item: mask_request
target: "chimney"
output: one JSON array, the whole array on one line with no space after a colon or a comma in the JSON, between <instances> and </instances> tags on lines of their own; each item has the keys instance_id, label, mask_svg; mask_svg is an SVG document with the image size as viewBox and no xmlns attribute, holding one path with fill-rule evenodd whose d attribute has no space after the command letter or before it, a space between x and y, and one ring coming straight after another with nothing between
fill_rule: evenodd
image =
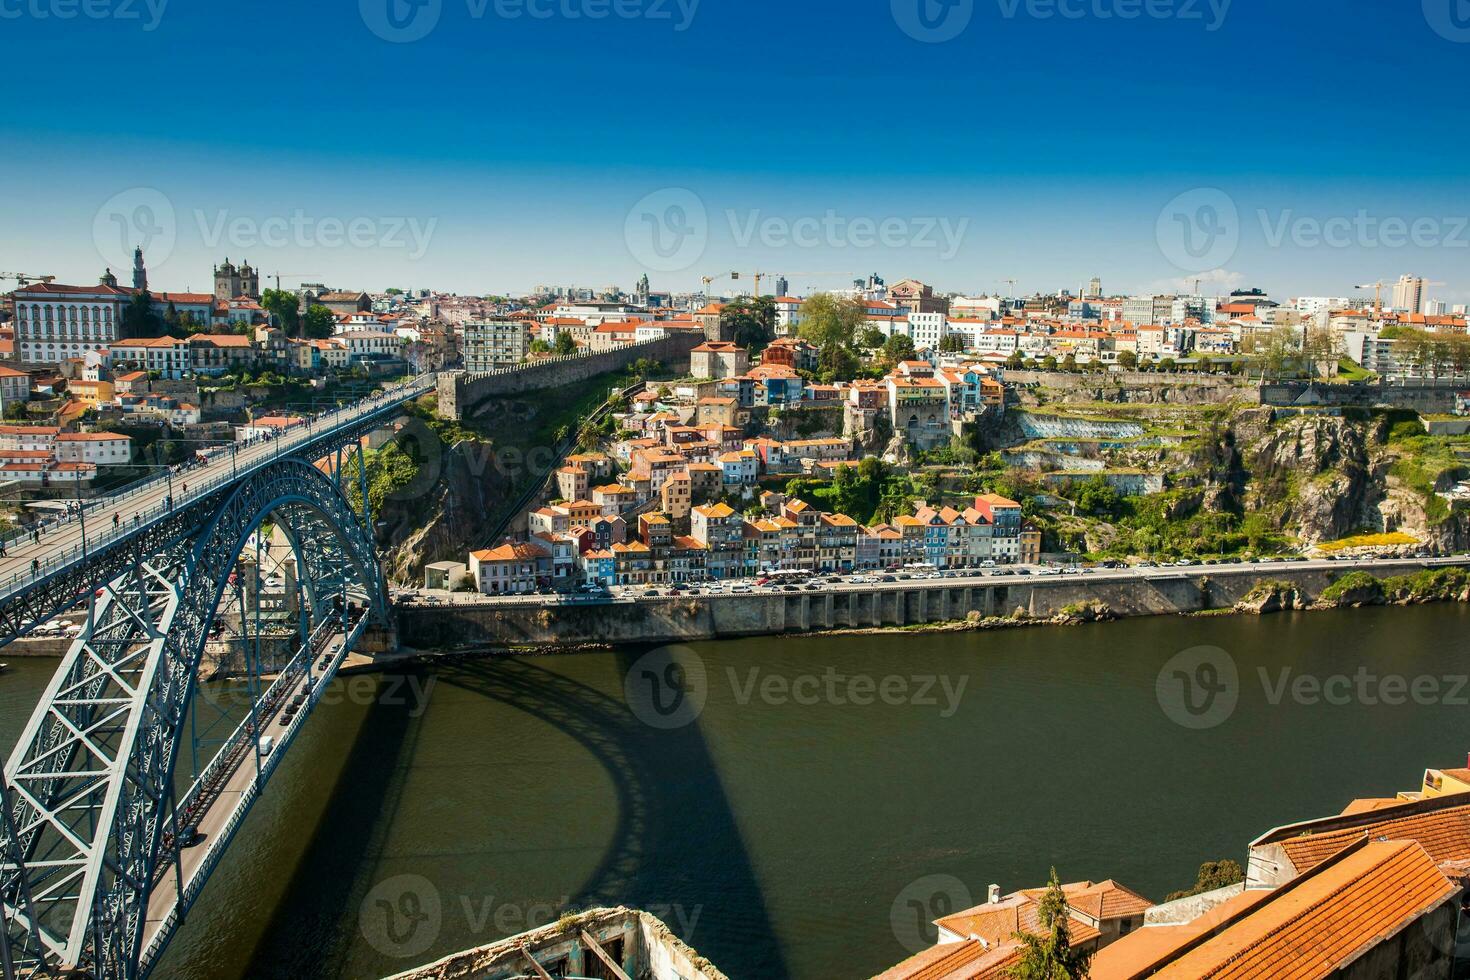
<instances>
[{"instance_id":1,"label":"chimney","mask_svg":"<svg viewBox=\"0 0 1470 980\"><path fill-rule=\"evenodd\" d=\"M997 904L1000 900L1000 888L998 884L991 883L988 887L987 894L989 904Z\"/></svg>"}]
</instances>

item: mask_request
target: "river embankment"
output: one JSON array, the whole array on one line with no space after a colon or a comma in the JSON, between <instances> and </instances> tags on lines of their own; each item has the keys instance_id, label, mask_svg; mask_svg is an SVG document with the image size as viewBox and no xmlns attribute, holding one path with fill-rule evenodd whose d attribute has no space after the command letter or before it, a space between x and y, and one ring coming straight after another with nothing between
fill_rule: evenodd
<instances>
[{"instance_id":1,"label":"river embankment","mask_svg":"<svg viewBox=\"0 0 1470 980\"><path fill-rule=\"evenodd\" d=\"M914 580L861 586L836 585L822 591L759 590L747 593L690 596L666 595L602 602L512 601L484 599L401 605L396 608L399 642L411 649L458 650L491 647L567 650L607 645L694 642L726 638L813 633L947 631L1045 623L1064 624L1152 616L1232 612L1249 613L1447 600L1470 601L1464 561L1456 559L1400 559L1392 560L1255 563L1103 571L1082 575L989 576L972 580Z\"/></svg>"}]
</instances>

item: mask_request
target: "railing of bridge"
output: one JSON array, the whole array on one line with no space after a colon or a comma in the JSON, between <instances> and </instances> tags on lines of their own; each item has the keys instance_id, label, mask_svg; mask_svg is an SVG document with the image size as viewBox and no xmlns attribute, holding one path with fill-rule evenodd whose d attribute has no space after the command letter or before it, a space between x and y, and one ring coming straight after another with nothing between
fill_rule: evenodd
<instances>
[{"instance_id":1,"label":"railing of bridge","mask_svg":"<svg viewBox=\"0 0 1470 980\"><path fill-rule=\"evenodd\" d=\"M213 838L204 845L207 849L205 858L182 887L179 895L164 921L139 957L139 976L147 976L166 946L179 922L198 896L256 799L296 735L309 711L302 710L287 726L277 746L261 760L260 778L251 781L241 794L228 821ZM314 707L337 668L365 629L369 617L360 614L345 633L333 659L333 664L310 689L307 701L308 707ZM275 690L285 678L284 673L269 690ZM299 669L294 676L299 677Z\"/></svg>"},{"instance_id":2,"label":"railing of bridge","mask_svg":"<svg viewBox=\"0 0 1470 980\"><path fill-rule=\"evenodd\" d=\"M211 791L228 777L238 762L240 750L248 747L254 731L251 719L248 715L224 741L218 751L176 805L177 818L181 826L187 827L193 824L193 810L200 796ZM271 713L282 695L307 668L309 664L332 634L330 628L341 624L330 618L322 622L286 665L277 672L277 677L260 697L257 710Z\"/></svg>"},{"instance_id":3,"label":"railing of bridge","mask_svg":"<svg viewBox=\"0 0 1470 980\"><path fill-rule=\"evenodd\" d=\"M351 405L306 418L307 422L263 442L249 443L244 449L232 448L234 463L231 470L192 484L181 475L178 488L164 500L140 509L135 502L171 483L173 474L161 474L139 482L118 493L89 502L87 510L104 516L131 510L129 519L112 525L104 519L99 528L86 528L86 541L47 554L44 560L37 558L31 568L18 571L0 584L0 601L26 589L31 583L83 558L86 551L94 551L128 537L162 517L229 484L275 460L350 423L397 406L433 390L437 374L425 374L390 387ZM85 512L62 517L38 532L43 536L85 521ZM11 534L2 539L6 545L25 541L38 531ZM206 466L222 462L223 455Z\"/></svg>"}]
</instances>

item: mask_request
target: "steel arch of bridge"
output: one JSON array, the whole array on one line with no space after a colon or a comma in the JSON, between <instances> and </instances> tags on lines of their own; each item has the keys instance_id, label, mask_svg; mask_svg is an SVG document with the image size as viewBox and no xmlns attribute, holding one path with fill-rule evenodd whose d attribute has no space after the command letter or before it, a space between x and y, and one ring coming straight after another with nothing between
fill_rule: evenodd
<instances>
[{"instance_id":1,"label":"steel arch of bridge","mask_svg":"<svg viewBox=\"0 0 1470 980\"><path fill-rule=\"evenodd\" d=\"M131 562L91 598L85 630L68 651L4 768L9 804L0 825L0 899L4 905L6 956L20 976L72 970L107 979L138 976L150 893L162 867L178 857L180 837L174 774L206 639L244 547L266 519L284 531L296 558L303 590L302 636L316 636L334 616L345 625L349 608L382 620L383 596L371 534L333 479L300 458L284 458L261 468L200 514L190 533L135 537Z\"/></svg>"}]
</instances>

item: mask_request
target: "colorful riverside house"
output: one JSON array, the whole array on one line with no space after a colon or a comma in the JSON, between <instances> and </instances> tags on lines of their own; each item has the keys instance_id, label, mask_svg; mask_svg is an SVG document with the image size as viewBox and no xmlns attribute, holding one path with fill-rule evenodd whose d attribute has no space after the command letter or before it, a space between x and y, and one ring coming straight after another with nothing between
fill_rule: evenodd
<instances>
[{"instance_id":1,"label":"colorful riverside house","mask_svg":"<svg viewBox=\"0 0 1470 980\"><path fill-rule=\"evenodd\" d=\"M617 585L616 566L616 557L611 550L590 550L581 555L579 561L585 583L606 586Z\"/></svg>"},{"instance_id":2,"label":"colorful riverside house","mask_svg":"<svg viewBox=\"0 0 1470 980\"><path fill-rule=\"evenodd\" d=\"M979 494L975 499L975 508L993 525L992 552L995 559L1014 562L1020 558L1020 540L1023 519L1021 505L1017 502L993 493Z\"/></svg>"},{"instance_id":3,"label":"colorful riverside house","mask_svg":"<svg viewBox=\"0 0 1470 980\"><path fill-rule=\"evenodd\" d=\"M535 591L543 577L549 578L551 573L551 553L535 544L508 542L498 547L470 553L470 572L479 592L490 595L529 593Z\"/></svg>"}]
</instances>

